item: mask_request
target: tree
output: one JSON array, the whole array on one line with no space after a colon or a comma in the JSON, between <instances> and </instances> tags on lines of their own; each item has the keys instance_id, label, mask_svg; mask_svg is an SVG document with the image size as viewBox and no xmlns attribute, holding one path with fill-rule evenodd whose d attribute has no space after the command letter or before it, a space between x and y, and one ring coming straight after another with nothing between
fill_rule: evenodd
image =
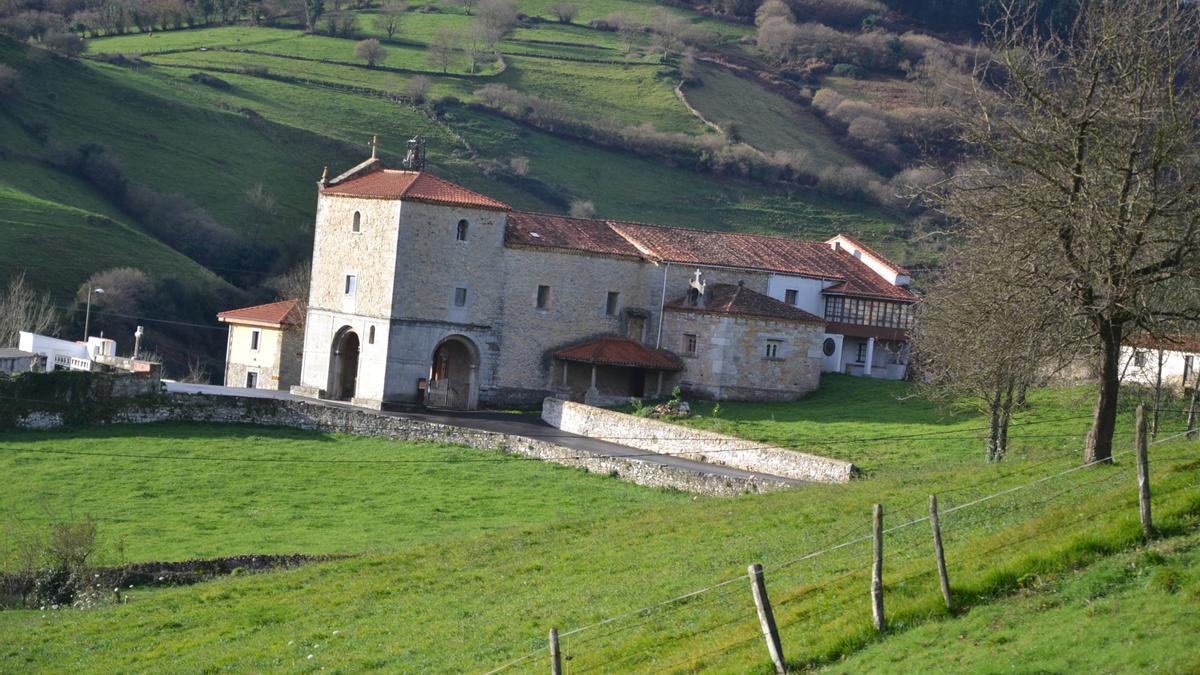
<instances>
[{"instance_id":1,"label":"tree","mask_svg":"<svg viewBox=\"0 0 1200 675\"><path fill-rule=\"evenodd\" d=\"M470 16L473 8L478 4L479 4L479 0L454 0L456 4L461 5L464 9L466 15Z\"/></svg>"},{"instance_id":2,"label":"tree","mask_svg":"<svg viewBox=\"0 0 1200 675\"><path fill-rule=\"evenodd\" d=\"M925 394L935 400L974 402L989 417L989 432L986 447L987 462L1000 462L1007 451L1009 423L1023 392L1056 371L1062 359L1063 314L1055 298L1045 290L1027 287L1020 282L1020 265L1030 265L1030 260L1017 264L1002 256L1004 243L989 239L989 231L980 231L967 239L963 251L926 291L911 338L919 385Z\"/></svg>"},{"instance_id":3,"label":"tree","mask_svg":"<svg viewBox=\"0 0 1200 675\"><path fill-rule=\"evenodd\" d=\"M39 294L26 282L23 272L9 279L7 287L0 291L0 346L9 347L17 347L20 331L26 331L41 334L56 334L59 327L58 314L48 291Z\"/></svg>"},{"instance_id":4,"label":"tree","mask_svg":"<svg viewBox=\"0 0 1200 675\"><path fill-rule=\"evenodd\" d=\"M402 94L411 104L418 105L424 103L428 95L428 92L431 86L431 80L427 77L421 75L417 75L409 79L405 84L402 90Z\"/></svg>"},{"instance_id":5,"label":"tree","mask_svg":"<svg viewBox=\"0 0 1200 675\"><path fill-rule=\"evenodd\" d=\"M1120 386L1119 357L1123 341L1136 328L1160 335L1169 321L1200 317L1200 172L1195 153L1200 144L1197 43L1200 38L1199 7L1183 0L1092 0L1065 36L1041 31L1031 2L1021 12L1008 5L990 32L992 56L977 67L973 104L957 115L968 157L938 207L968 233L987 232L990 239L1005 243L997 255L1007 261L1026 261L1014 284L1051 291L1079 331L1075 336L1096 354L1100 376L1093 420L1083 455L1085 463L1110 460ZM1169 297L1169 308L1155 300Z\"/></svg>"},{"instance_id":6,"label":"tree","mask_svg":"<svg viewBox=\"0 0 1200 675\"><path fill-rule=\"evenodd\" d=\"M444 75L449 69L458 60L457 46L459 42L459 35L451 29L442 28L428 45L426 56L426 61L433 67L440 68Z\"/></svg>"},{"instance_id":7,"label":"tree","mask_svg":"<svg viewBox=\"0 0 1200 675\"><path fill-rule=\"evenodd\" d=\"M388 0L383 6L375 20L375 26L378 30L382 30L387 36L389 40L394 38L399 30L400 20L404 13L408 11L407 3L397 0Z\"/></svg>"},{"instance_id":8,"label":"tree","mask_svg":"<svg viewBox=\"0 0 1200 675\"><path fill-rule=\"evenodd\" d=\"M591 200L585 200L580 199L571 201L570 208L570 216L578 218L591 218L595 216L596 212L594 204Z\"/></svg>"},{"instance_id":9,"label":"tree","mask_svg":"<svg viewBox=\"0 0 1200 675\"><path fill-rule=\"evenodd\" d=\"M387 51L382 46L378 39L370 38L358 42L355 48L355 57L364 60L369 68L373 68L387 59Z\"/></svg>"},{"instance_id":10,"label":"tree","mask_svg":"<svg viewBox=\"0 0 1200 675\"><path fill-rule=\"evenodd\" d=\"M549 11L559 23L566 24L571 24L578 15L579 9L577 5L566 2L556 2L551 6Z\"/></svg>"},{"instance_id":11,"label":"tree","mask_svg":"<svg viewBox=\"0 0 1200 675\"><path fill-rule=\"evenodd\" d=\"M492 51L490 47L494 43L489 40L489 35L482 25L476 24L467 30L463 38L463 48L469 63L469 72L472 74L476 73L478 66Z\"/></svg>"},{"instance_id":12,"label":"tree","mask_svg":"<svg viewBox=\"0 0 1200 675\"><path fill-rule=\"evenodd\" d=\"M511 0L480 0L478 7L477 23L482 29L488 41L493 44L502 40L510 34L518 22L518 12L516 4Z\"/></svg>"},{"instance_id":13,"label":"tree","mask_svg":"<svg viewBox=\"0 0 1200 675\"><path fill-rule=\"evenodd\" d=\"M325 12L325 4L324 0L304 0L303 4L306 29L309 33L315 32L318 21Z\"/></svg>"}]
</instances>

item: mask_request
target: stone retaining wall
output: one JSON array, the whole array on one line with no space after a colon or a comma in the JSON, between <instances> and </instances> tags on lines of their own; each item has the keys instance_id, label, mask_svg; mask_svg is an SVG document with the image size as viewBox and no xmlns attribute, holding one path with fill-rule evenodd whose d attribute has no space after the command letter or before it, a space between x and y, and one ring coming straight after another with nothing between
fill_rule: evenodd
<instances>
[{"instance_id":1,"label":"stone retaining wall","mask_svg":"<svg viewBox=\"0 0 1200 675\"><path fill-rule=\"evenodd\" d=\"M852 463L781 448L767 447L760 443L558 399L548 398L543 404L542 418L550 425L565 431L653 452L671 454L709 463L801 480L825 482L847 482L859 472Z\"/></svg>"},{"instance_id":2,"label":"stone retaining wall","mask_svg":"<svg viewBox=\"0 0 1200 675\"><path fill-rule=\"evenodd\" d=\"M272 426L385 438L400 441L446 443L525 456L615 477L638 485L667 488L708 495L731 495L787 489L794 485L768 479L724 477L633 458L615 458L596 456L530 438L440 424L380 413L300 401L187 394L172 394L150 399L129 401L106 412L102 418L93 417L92 422L98 424L135 424L169 422L230 423ZM23 429L54 429L68 424L61 413L34 411L15 415L15 427Z\"/></svg>"}]
</instances>

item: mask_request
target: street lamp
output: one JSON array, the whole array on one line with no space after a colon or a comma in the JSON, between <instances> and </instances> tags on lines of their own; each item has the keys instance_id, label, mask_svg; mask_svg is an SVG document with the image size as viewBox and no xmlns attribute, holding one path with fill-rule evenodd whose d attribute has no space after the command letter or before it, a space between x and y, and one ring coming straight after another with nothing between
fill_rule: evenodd
<instances>
[{"instance_id":1,"label":"street lamp","mask_svg":"<svg viewBox=\"0 0 1200 675\"><path fill-rule=\"evenodd\" d=\"M103 294L105 291L101 288L95 288L89 287L89 291L87 295L87 302L85 316L84 336L83 336L85 343L90 335L88 335L90 319L90 308L92 296L94 294Z\"/></svg>"}]
</instances>

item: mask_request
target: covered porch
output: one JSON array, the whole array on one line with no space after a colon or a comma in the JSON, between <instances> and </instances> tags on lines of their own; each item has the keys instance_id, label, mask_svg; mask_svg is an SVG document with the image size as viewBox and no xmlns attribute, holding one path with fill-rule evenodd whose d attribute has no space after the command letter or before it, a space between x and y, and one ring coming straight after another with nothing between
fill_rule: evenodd
<instances>
[{"instance_id":1,"label":"covered porch","mask_svg":"<svg viewBox=\"0 0 1200 675\"><path fill-rule=\"evenodd\" d=\"M632 398L659 398L668 394L677 382L683 367L676 357L668 352L651 348L631 339L612 336L597 339L554 352L552 369L553 387L560 398L592 405L614 405L626 403Z\"/></svg>"}]
</instances>

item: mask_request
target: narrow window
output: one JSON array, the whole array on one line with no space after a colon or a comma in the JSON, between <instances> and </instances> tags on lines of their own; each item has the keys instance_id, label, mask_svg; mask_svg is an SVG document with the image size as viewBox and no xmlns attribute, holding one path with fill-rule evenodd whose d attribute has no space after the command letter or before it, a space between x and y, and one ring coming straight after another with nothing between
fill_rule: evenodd
<instances>
[{"instance_id":1,"label":"narrow window","mask_svg":"<svg viewBox=\"0 0 1200 675\"><path fill-rule=\"evenodd\" d=\"M464 243L467 239L467 235L469 227L469 222L465 219L458 221L456 233L456 240Z\"/></svg>"},{"instance_id":2,"label":"narrow window","mask_svg":"<svg viewBox=\"0 0 1200 675\"><path fill-rule=\"evenodd\" d=\"M356 284L357 282L356 275L346 275L345 284L345 295L352 295L356 293Z\"/></svg>"},{"instance_id":3,"label":"narrow window","mask_svg":"<svg viewBox=\"0 0 1200 675\"><path fill-rule=\"evenodd\" d=\"M361 232L361 213L356 211L353 215L352 226L352 232L357 233Z\"/></svg>"},{"instance_id":4,"label":"narrow window","mask_svg":"<svg viewBox=\"0 0 1200 675\"><path fill-rule=\"evenodd\" d=\"M696 306L699 304L700 296L699 290L695 288L689 288L687 295L687 302L689 306Z\"/></svg>"},{"instance_id":5,"label":"narrow window","mask_svg":"<svg viewBox=\"0 0 1200 675\"><path fill-rule=\"evenodd\" d=\"M465 307L467 303L467 288L455 288L454 305L457 307Z\"/></svg>"},{"instance_id":6,"label":"narrow window","mask_svg":"<svg viewBox=\"0 0 1200 675\"><path fill-rule=\"evenodd\" d=\"M1135 349L1134 356L1134 363L1136 367L1141 368L1145 367L1146 363L1146 353L1140 350Z\"/></svg>"},{"instance_id":7,"label":"narrow window","mask_svg":"<svg viewBox=\"0 0 1200 675\"><path fill-rule=\"evenodd\" d=\"M536 309L548 309L550 302L550 287L546 285L540 285L537 287L536 302Z\"/></svg>"},{"instance_id":8,"label":"narrow window","mask_svg":"<svg viewBox=\"0 0 1200 675\"><path fill-rule=\"evenodd\" d=\"M619 292L608 292L606 303L606 316L614 316L618 313L619 307Z\"/></svg>"},{"instance_id":9,"label":"narrow window","mask_svg":"<svg viewBox=\"0 0 1200 675\"><path fill-rule=\"evenodd\" d=\"M251 330L250 348L253 352L259 350L260 340L260 330Z\"/></svg>"},{"instance_id":10,"label":"narrow window","mask_svg":"<svg viewBox=\"0 0 1200 675\"><path fill-rule=\"evenodd\" d=\"M247 372L246 377L246 383L244 387L254 389L252 388L257 388L257 372Z\"/></svg>"},{"instance_id":11,"label":"narrow window","mask_svg":"<svg viewBox=\"0 0 1200 675\"><path fill-rule=\"evenodd\" d=\"M789 289L785 291L785 302L790 305L795 306L798 302L798 291L795 289Z\"/></svg>"},{"instance_id":12,"label":"narrow window","mask_svg":"<svg viewBox=\"0 0 1200 675\"><path fill-rule=\"evenodd\" d=\"M768 340L766 346L766 358L771 359L778 359L779 358L780 347L783 341L777 340Z\"/></svg>"},{"instance_id":13,"label":"narrow window","mask_svg":"<svg viewBox=\"0 0 1200 675\"><path fill-rule=\"evenodd\" d=\"M684 334L684 353L688 355L696 355L697 351L697 335L693 334Z\"/></svg>"},{"instance_id":14,"label":"narrow window","mask_svg":"<svg viewBox=\"0 0 1200 675\"><path fill-rule=\"evenodd\" d=\"M867 344L865 343L860 343L857 348L856 363L864 363L866 358Z\"/></svg>"},{"instance_id":15,"label":"narrow window","mask_svg":"<svg viewBox=\"0 0 1200 675\"><path fill-rule=\"evenodd\" d=\"M375 340L375 335L376 329L374 325L371 325L368 330L368 344L374 344Z\"/></svg>"}]
</instances>

